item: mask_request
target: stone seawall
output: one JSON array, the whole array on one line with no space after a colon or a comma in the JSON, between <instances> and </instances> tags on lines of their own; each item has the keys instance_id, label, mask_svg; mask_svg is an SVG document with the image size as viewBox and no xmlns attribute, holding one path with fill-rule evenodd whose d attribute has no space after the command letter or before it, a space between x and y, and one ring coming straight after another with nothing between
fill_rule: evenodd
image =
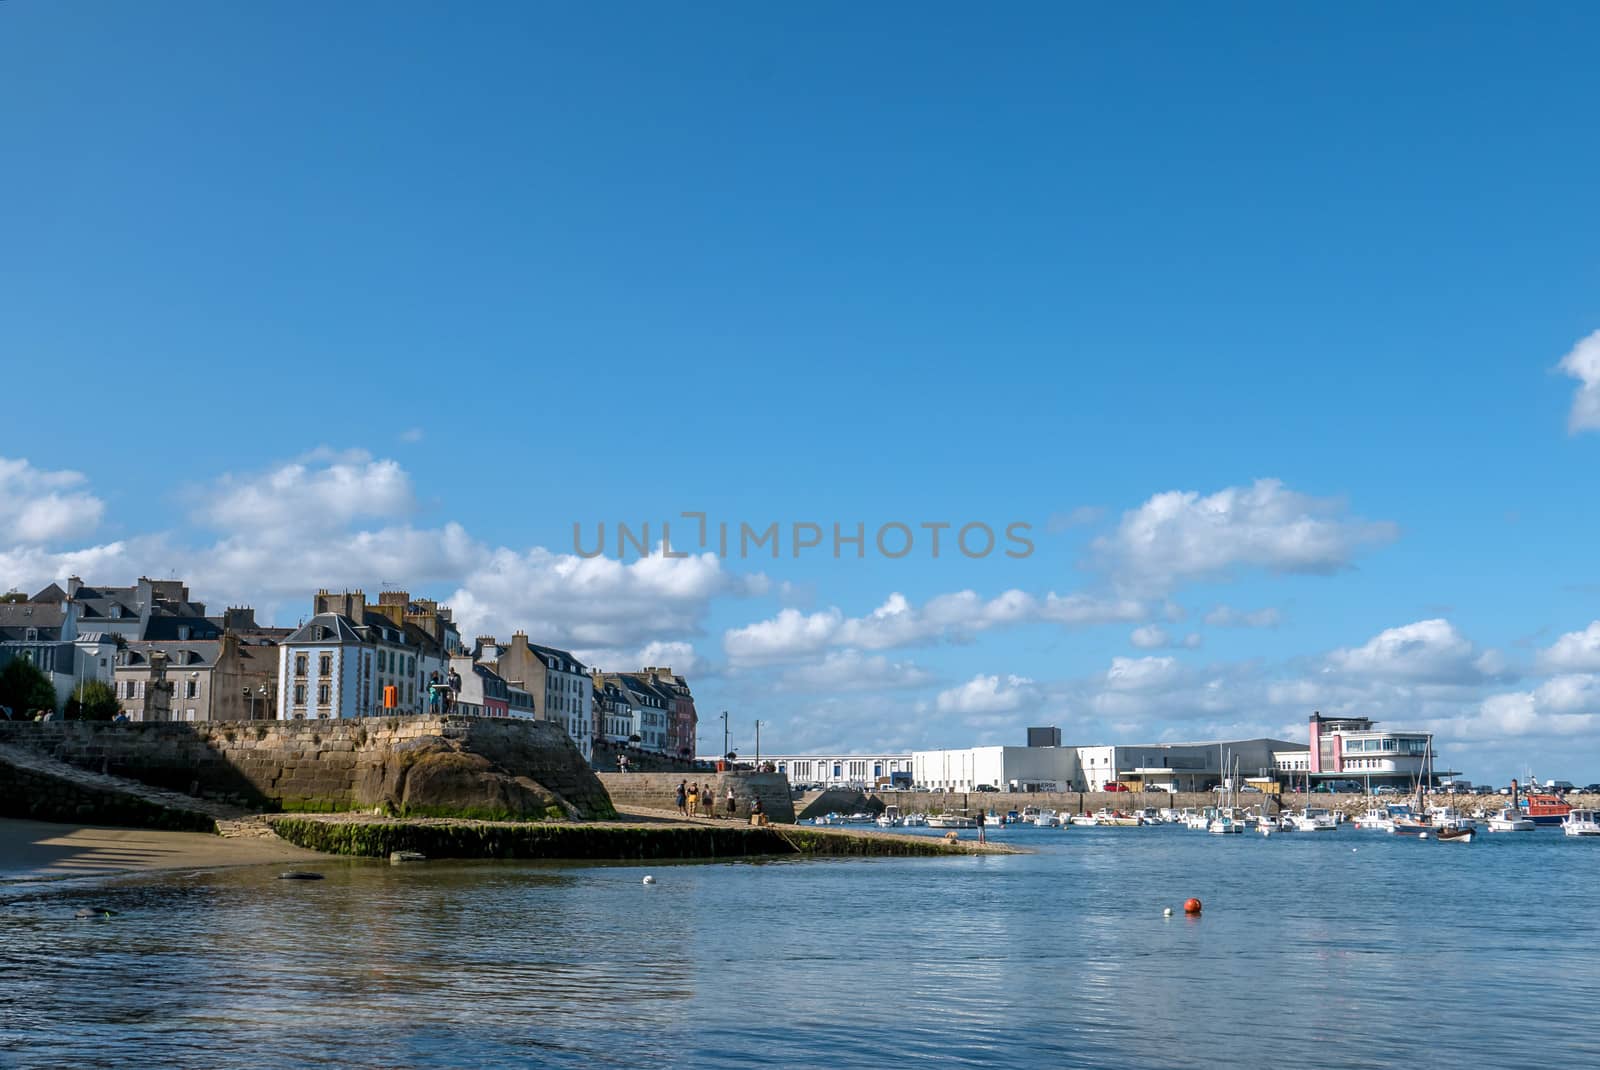
<instances>
[{"instance_id":1,"label":"stone seawall","mask_svg":"<svg viewBox=\"0 0 1600 1070\"><path fill-rule=\"evenodd\" d=\"M153 799L126 790L104 778L55 763L38 755L25 752L15 755L0 752L0 817L48 822L200 832L215 832L217 826L214 817L177 801Z\"/></svg>"},{"instance_id":2,"label":"stone seawall","mask_svg":"<svg viewBox=\"0 0 1600 1070\"><path fill-rule=\"evenodd\" d=\"M719 774L648 773L600 774L600 779L615 805L624 809L631 807L675 811L675 793L679 782L688 781L704 786L710 784L717 803L716 816L726 816L726 796L730 786L734 792L737 817L748 818L753 800L759 798L770 821L793 824L795 816L788 780L784 774L762 774L742 772L728 772Z\"/></svg>"},{"instance_id":3,"label":"stone seawall","mask_svg":"<svg viewBox=\"0 0 1600 1070\"><path fill-rule=\"evenodd\" d=\"M279 810L330 811L377 808L406 814L492 818L610 817L615 813L603 788L559 725L544 722L470 717L401 717L314 721L267 721L194 723L0 722L0 742L44 754L67 764L171 790L229 800L243 806Z\"/></svg>"}]
</instances>

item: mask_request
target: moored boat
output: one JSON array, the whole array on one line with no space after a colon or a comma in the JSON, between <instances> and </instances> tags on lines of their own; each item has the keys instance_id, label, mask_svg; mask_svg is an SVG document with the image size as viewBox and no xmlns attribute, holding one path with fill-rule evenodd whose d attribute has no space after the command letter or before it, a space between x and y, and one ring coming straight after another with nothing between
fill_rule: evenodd
<instances>
[{"instance_id":1,"label":"moored boat","mask_svg":"<svg viewBox=\"0 0 1600 1070\"><path fill-rule=\"evenodd\" d=\"M1535 823L1524 815L1519 809L1505 807L1487 819L1486 826L1489 832L1535 831L1536 827Z\"/></svg>"},{"instance_id":2,"label":"moored boat","mask_svg":"<svg viewBox=\"0 0 1600 1070\"><path fill-rule=\"evenodd\" d=\"M1470 827L1457 827L1455 828L1440 828L1434 837L1441 842L1450 842L1467 844L1472 842L1476 832Z\"/></svg>"},{"instance_id":3,"label":"moored boat","mask_svg":"<svg viewBox=\"0 0 1600 1070\"><path fill-rule=\"evenodd\" d=\"M1562 827L1565 835L1578 837L1587 836L1600 836L1600 811L1588 809L1572 809L1568 814L1563 822Z\"/></svg>"},{"instance_id":4,"label":"moored boat","mask_svg":"<svg viewBox=\"0 0 1600 1070\"><path fill-rule=\"evenodd\" d=\"M969 829L978 827L976 820L967 816L948 812L928 817L926 821L926 827L949 829Z\"/></svg>"}]
</instances>

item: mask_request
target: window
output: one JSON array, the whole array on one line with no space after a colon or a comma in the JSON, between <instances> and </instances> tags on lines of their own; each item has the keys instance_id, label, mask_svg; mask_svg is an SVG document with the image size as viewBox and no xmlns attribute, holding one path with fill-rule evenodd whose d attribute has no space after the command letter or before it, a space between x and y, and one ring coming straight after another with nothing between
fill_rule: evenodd
<instances>
[{"instance_id":1,"label":"window","mask_svg":"<svg viewBox=\"0 0 1600 1070\"><path fill-rule=\"evenodd\" d=\"M330 684L324 682L318 684L317 700L318 704L324 706L328 705L330 701L331 689Z\"/></svg>"},{"instance_id":2,"label":"window","mask_svg":"<svg viewBox=\"0 0 1600 1070\"><path fill-rule=\"evenodd\" d=\"M136 687L135 681L129 679L126 683L126 697L131 698L135 697Z\"/></svg>"},{"instance_id":3,"label":"window","mask_svg":"<svg viewBox=\"0 0 1600 1070\"><path fill-rule=\"evenodd\" d=\"M191 630L190 625L179 625L177 628L177 639L180 641L186 641L190 638Z\"/></svg>"},{"instance_id":4,"label":"window","mask_svg":"<svg viewBox=\"0 0 1600 1070\"><path fill-rule=\"evenodd\" d=\"M194 679L185 680L185 699L195 699L198 695L198 681Z\"/></svg>"},{"instance_id":5,"label":"window","mask_svg":"<svg viewBox=\"0 0 1600 1070\"><path fill-rule=\"evenodd\" d=\"M306 685L303 683L298 683L294 685L293 700L294 705L299 706L304 706L306 699Z\"/></svg>"},{"instance_id":6,"label":"window","mask_svg":"<svg viewBox=\"0 0 1600 1070\"><path fill-rule=\"evenodd\" d=\"M300 653L295 655L295 662L294 673L296 676L303 677L307 674L308 668L308 654Z\"/></svg>"},{"instance_id":7,"label":"window","mask_svg":"<svg viewBox=\"0 0 1600 1070\"><path fill-rule=\"evenodd\" d=\"M319 657L319 675L323 676L327 676L331 675L332 669L332 657L331 653L322 653Z\"/></svg>"}]
</instances>

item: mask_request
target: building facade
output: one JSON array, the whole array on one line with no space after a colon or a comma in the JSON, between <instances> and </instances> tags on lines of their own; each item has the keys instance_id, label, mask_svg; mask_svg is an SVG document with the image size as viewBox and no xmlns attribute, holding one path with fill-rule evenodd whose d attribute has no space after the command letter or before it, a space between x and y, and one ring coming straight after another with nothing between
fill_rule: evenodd
<instances>
[{"instance_id":1,"label":"building facade","mask_svg":"<svg viewBox=\"0 0 1600 1070\"><path fill-rule=\"evenodd\" d=\"M228 632L217 639L196 641L132 641L116 654L114 686L121 711L132 721L208 721L268 719L276 715L274 704L278 675L278 654L274 647L246 644Z\"/></svg>"},{"instance_id":2,"label":"building facade","mask_svg":"<svg viewBox=\"0 0 1600 1070\"><path fill-rule=\"evenodd\" d=\"M778 773L786 774L792 785L818 785L824 787L873 788L883 786L911 786L913 757L910 753L870 754L836 754L825 753L805 755L763 753L760 757L762 764L772 763Z\"/></svg>"},{"instance_id":3,"label":"building facade","mask_svg":"<svg viewBox=\"0 0 1600 1070\"><path fill-rule=\"evenodd\" d=\"M314 599L314 615L278 645L277 717L281 719L321 719L438 712L450 701L449 675L444 652L426 629L406 620L404 605L370 608L360 590L335 594L322 590Z\"/></svg>"},{"instance_id":4,"label":"building facade","mask_svg":"<svg viewBox=\"0 0 1600 1070\"><path fill-rule=\"evenodd\" d=\"M505 645L491 636L479 637L475 643L480 660L490 665L510 684L526 691L534 703L534 718L560 724L588 760L592 756L594 735L593 682L588 668L569 652L531 643L526 633L518 630Z\"/></svg>"}]
</instances>

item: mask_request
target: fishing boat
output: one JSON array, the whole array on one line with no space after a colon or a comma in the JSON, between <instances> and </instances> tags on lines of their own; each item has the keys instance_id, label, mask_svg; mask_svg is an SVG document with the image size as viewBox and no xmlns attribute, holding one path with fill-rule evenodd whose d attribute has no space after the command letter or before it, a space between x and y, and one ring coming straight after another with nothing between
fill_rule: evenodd
<instances>
[{"instance_id":1,"label":"fishing boat","mask_svg":"<svg viewBox=\"0 0 1600 1070\"><path fill-rule=\"evenodd\" d=\"M875 823L880 827L886 828L901 827L901 815L898 805L887 805L883 813L877 818Z\"/></svg>"},{"instance_id":2,"label":"fishing boat","mask_svg":"<svg viewBox=\"0 0 1600 1070\"><path fill-rule=\"evenodd\" d=\"M1024 807L1019 816L1019 820L1023 823L1034 824L1042 811L1039 807L1030 805Z\"/></svg>"},{"instance_id":3,"label":"fishing boat","mask_svg":"<svg viewBox=\"0 0 1600 1070\"><path fill-rule=\"evenodd\" d=\"M1394 807L1385 807L1379 806L1370 808L1353 820L1356 828L1362 830L1370 830L1389 831L1392 825L1393 817L1389 811Z\"/></svg>"},{"instance_id":4,"label":"fishing boat","mask_svg":"<svg viewBox=\"0 0 1600 1070\"><path fill-rule=\"evenodd\" d=\"M1467 844L1471 843L1475 835L1474 829L1470 827L1458 827L1454 828L1440 828L1434 836L1440 842L1449 842Z\"/></svg>"},{"instance_id":5,"label":"fishing boat","mask_svg":"<svg viewBox=\"0 0 1600 1070\"><path fill-rule=\"evenodd\" d=\"M1464 814L1455 807L1449 805L1429 808L1428 814L1430 823L1441 829L1472 829L1476 827L1476 823L1474 819Z\"/></svg>"},{"instance_id":6,"label":"fishing boat","mask_svg":"<svg viewBox=\"0 0 1600 1070\"><path fill-rule=\"evenodd\" d=\"M1187 829L1202 831L1208 829L1211 819L1216 811L1209 807L1201 811L1197 811L1193 809L1186 809L1183 822Z\"/></svg>"},{"instance_id":7,"label":"fishing boat","mask_svg":"<svg viewBox=\"0 0 1600 1070\"><path fill-rule=\"evenodd\" d=\"M1572 809L1562 824L1564 835L1577 837L1586 836L1600 836L1600 811L1588 809Z\"/></svg>"},{"instance_id":8,"label":"fishing boat","mask_svg":"<svg viewBox=\"0 0 1600 1070\"><path fill-rule=\"evenodd\" d=\"M1243 815L1234 807L1220 807L1207 826L1207 831L1213 834L1242 834L1245 830L1245 823Z\"/></svg>"},{"instance_id":9,"label":"fishing boat","mask_svg":"<svg viewBox=\"0 0 1600 1070\"><path fill-rule=\"evenodd\" d=\"M1036 827L1061 827L1062 822L1058 813L1053 810L1040 810L1032 820L1032 824Z\"/></svg>"},{"instance_id":10,"label":"fishing boat","mask_svg":"<svg viewBox=\"0 0 1600 1070\"><path fill-rule=\"evenodd\" d=\"M1137 815L1142 825L1152 826L1164 824L1165 820L1160 812L1156 808L1148 807L1140 810Z\"/></svg>"},{"instance_id":11,"label":"fishing boat","mask_svg":"<svg viewBox=\"0 0 1600 1070\"><path fill-rule=\"evenodd\" d=\"M1117 827L1138 827L1141 823L1141 819L1136 815L1107 807L1103 807L1094 814L1096 824L1100 826Z\"/></svg>"},{"instance_id":12,"label":"fishing boat","mask_svg":"<svg viewBox=\"0 0 1600 1070\"><path fill-rule=\"evenodd\" d=\"M1486 828L1490 832L1534 831L1537 827L1533 821L1522 814L1519 808L1505 807L1486 820Z\"/></svg>"},{"instance_id":13,"label":"fishing boat","mask_svg":"<svg viewBox=\"0 0 1600 1070\"><path fill-rule=\"evenodd\" d=\"M914 812L903 815L901 822L902 827L927 827L928 823L928 816L922 813Z\"/></svg>"}]
</instances>

